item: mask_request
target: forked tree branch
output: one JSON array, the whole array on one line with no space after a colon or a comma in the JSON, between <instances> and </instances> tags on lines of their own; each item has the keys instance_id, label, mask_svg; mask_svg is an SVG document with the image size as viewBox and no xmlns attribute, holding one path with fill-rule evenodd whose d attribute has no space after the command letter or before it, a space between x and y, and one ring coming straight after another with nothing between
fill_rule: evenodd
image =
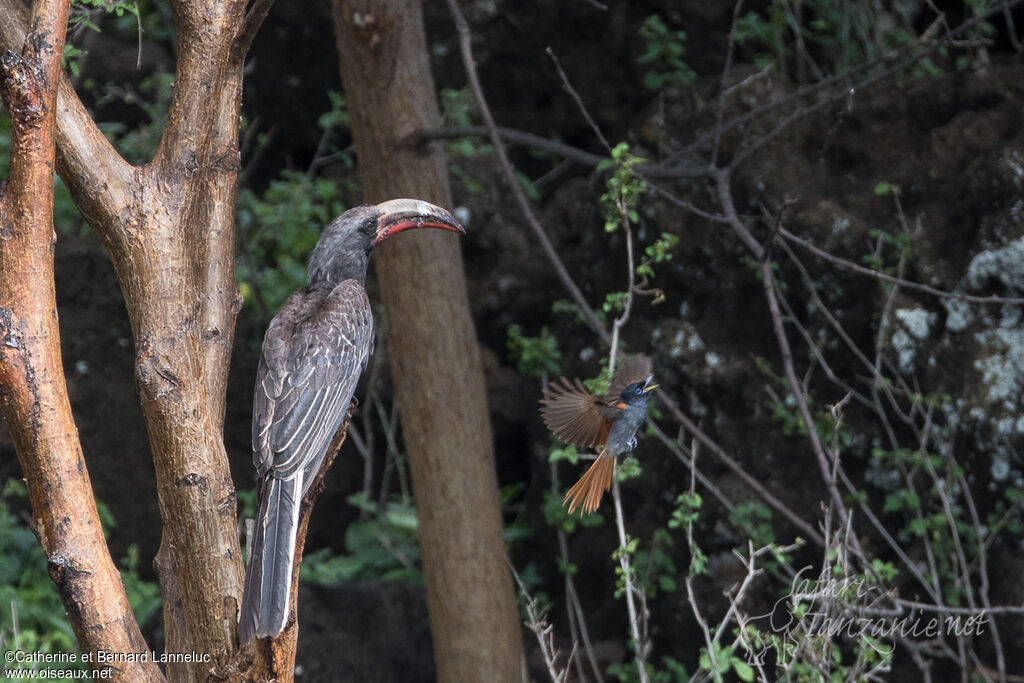
<instances>
[{"instance_id":1,"label":"forked tree branch","mask_svg":"<svg viewBox=\"0 0 1024 683\"><path fill-rule=\"evenodd\" d=\"M20 55L9 49L0 60L0 90L11 119L11 171L0 204L0 408L8 425L29 491L37 534L47 559L47 570L58 589L82 650L93 653L103 651L133 653L147 650L134 618L118 571L107 549L71 411L62 366L53 275L53 175L58 81L69 10L69 0L44 0L34 3ZM154 662L124 662L116 667L123 680L160 681L164 678Z\"/></svg>"},{"instance_id":2,"label":"forked tree branch","mask_svg":"<svg viewBox=\"0 0 1024 683\"><path fill-rule=\"evenodd\" d=\"M210 662L168 667L170 677L206 679L211 668L226 666L236 649L236 606L242 590L242 564L237 532L234 491L222 436L227 368L236 316L241 302L233 272L234 199L239 165L237 128L244 54L271 1L183 2L173 3L179 39L175 84L167 126L153 162L140 168L127 164L104 138L65 79L61 78L57 103L57 167L81 211L109 253L125 297L136 347L136 377L153 453L164 536L160 558L169 651L194 651L211 656ZM27 29L20 0L0 0L0 48L21 44ZM82 500L93 500L86 486L75 494ZM130 609L121 616L130 622Z\"/></svg>"}]
</instances>

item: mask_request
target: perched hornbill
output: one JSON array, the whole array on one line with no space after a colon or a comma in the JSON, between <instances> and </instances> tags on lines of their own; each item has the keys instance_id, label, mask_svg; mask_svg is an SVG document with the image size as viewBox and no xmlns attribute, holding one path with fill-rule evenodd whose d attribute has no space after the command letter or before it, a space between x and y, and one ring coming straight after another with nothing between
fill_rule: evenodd
<instances>
[{"instance_id":1,"label":"perched hornbill","mask_svg":"<svg viewBox=\"0 0 1024 683\"><path fill-rule=\"evenodd\" d=\"M646 406L654 386L650 359L642 354L626 358L613 376L607 393L599 398L585 388L578 378L571 382L564 377L544 389L541 412L545 424L561 441L585 448L601 448L596 460L566 494L563 504L570 501L569 514L582 504L583 512L590 513L596 510L603 494L611 487L616 455L632 450L636 444L636 433L646 416Z\"/></svg>"},{"instance_id":2,"label":"perched hornbill","mask_svg":"<svg viewBox=\"0 0 1024 683\"><path fill-rule=\"evenodd\" d=\"M369 258L374 245L395 234L411 228L438 228L465 233L450 212L420 200L396 199L373 206L360 206L344 212L325 229L311 255L308 268L308 285L290 295L272 320L264 338L254 392L252 437L253 461L261 480L259 503L240 612L239 639L243 643L253 637L274 637L282 631L287 620L300 503L320 468L328 448L347 411L360 376L374 347L374 326L370 304L364 286Z\"/></svg>"}]
</instances>

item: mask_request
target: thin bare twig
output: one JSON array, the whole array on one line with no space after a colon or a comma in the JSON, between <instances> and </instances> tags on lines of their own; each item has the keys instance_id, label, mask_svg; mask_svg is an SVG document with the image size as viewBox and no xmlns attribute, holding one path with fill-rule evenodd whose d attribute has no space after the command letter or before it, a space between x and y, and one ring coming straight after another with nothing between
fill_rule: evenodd
<instances>
[{"instance_id":1,"label":"thin bare twig","mask_svg":"<svg viewBox=\"0 0 1024 683\"><path fill-rule=\"evenodd\" d=\"M607 160L607 156L592 153L567 144L528 132L497 125L495 130L503 141L548 152L585 166L594 167ZM492 130L486 126L456 126L421 130L409 135L408 144L418 145L430 140L449 139L460 139L470 137L490 137ZM696 178L702 177L706 172L704 165L694 166L666 165L654 162L646 161L638 165L638 173L644 177L677 179Z\"/></svg>"},{"instance_id":2,"label":"thin bare twig","mask_svg":"<svg viewBox=\"0 0 1024 683\"><path fill-rule=\"evenodd\" d=\"M619 560L623 573L624 588L637 668L641 683L648 681L646 662L649 646L646 637L647 612L643 586L637 587L631 565L631 554L628 549L629 541L626 531L617 472L613 476L612 494L614 505L619 544ZM624 231L626 235L628 282L626 299L622 314L614 320L609 356L609 377L614 374L618 341L620 332L629 319L632 307L635 278L635 268L633 258L633 239L627 209L621 196L616 201ZM635 598L639 598L641 605L637 608Z\"/></svg>"},{"instance_id":3,"label":"thin bare twig","mask_svg":"<svg viewBox=\"0 0 1024 683\"><path fill-rule=\"evenodd\" d=\"M616 473L613 477L612 494L619 545L618 559L622 570L623 590L625 595L634 650L634 657L640 682L647 683L649 679L646 669L646 660L650 646L643 634L647 631L645 626L648 616L645 605L642 610L637 608L636 597L644 588L636 586L636 578L631 566L631 558L627 548L630 540L626 532L621 501L620 485Z\"/></svg>"},{"instance_id":4,"label":"thin bare twig","mask_svg":"<svg viewBox=\"0 0 1024 683\"><path fill-rule=\"evenodd\" d=\"M589 326L606 344L610 342L609 332L603 326L568 272L557 251L536 217L509 161L500 136L497 132L497 125L482 90L475 64L471 44L471 33L467 22L459 7L457 0L447 0L447 4L455 22L459 36L460 51L467 78L479 106L491 139L497 159L518 206L540 244L542 249L555 271L559 279L581 311Z\"/></svg>"},{"instance_id":5,"label":"thin bare twig","mask_svg":"<svg viewBox=\"0 0 1024 683\"><path fill-rule=\"evenodd\" d=\"M712 673L717 681L721 680L717 659L714 656L713 640L706 620L703 616L696 595L693 584L694 568L693 558L697 547L693 531L694 521L691 517L686 523L686 534L688 546L691 556L691 564L687 571L685 582L689 603L695 619L701 630L707 653L712 665ZM692 449L693 457L693 465L691 469L689 492L691 499L696 495L696 464L699 450L695 441Z\"/></svg>"},{"instance_id":6,"label":"thin bare twig","mask_svg":"<svg viewBox=\"0 0 1024 683\"><path fill-rule=\"evenodd\" d=\"M686 455L683 448L674 440L669 437L650 417L646 424L663 445L673 453L688 470L692 470L694 466L693 459ZM715 483L698 470L695 474L698 480L718 501L726 511L730 512L735 508L734 504Z\"/></svg>"},{"instance_id":7,"label":"thin bare twig","mask_svg":"<svg viewBox=\"0 0 1024 683\"><path fill-rule=\"evenodd\" d=\"M741 480L762 498L765 503L777 511L791 523L808 539L819 545L823 545L823 537L817 530L773 494L757 479L693 422L680 408L673 398L660 388L654 390L660 405L665 406L675 419L700 443L706 447Z\"/></svg>"},{"instance_id":8,"label":"thin bare twig","mask_svg":"<svg viewBox=\"0 0 1024 683\"><path fill-rule=\"evenodd\" d=\"M709 165L713 167L718 165L718 156L723 128L722 123L724 112L724 101L730 89L727 85L732 63L735 47L735 32L742 10L743 0L737 0L734 6L726 53L725 64L722 71L720 82L720 89L717 107L711 157Z\"/></svg>"},{"instance_id":9,"label":"thin bare twig","mask_svg":"<svg viewBox=\"0 0 1024 683\"><path fill-rule=\"evenodd\" d=\"M563 575L568 605L567 612L574 641L582 640L584 651L594 676L598 683L603 683L603 678L589 634L585 615L583 611L575 585L572 572L564 571ZM570 561L567 536L564 530L560 526L556 531L562 567L570 567ZM551 489L552 495L559 496L559 486L557 468L555 462L549 462L551 474ZM580 658L575 658L574 663L577 670L577 675L581 683L586 683L587 679L584 675Z\"/></svg>"},{"instance_id":10,"label":"thin bare twig","mask_svg":"<svg viewBox=\"0 0 1024 683\"><path fill-rule=\"evenodd\" d=\"M848 84L851 78L859 78L861 74L869 73L881 66L887 65L856 86L859 92L883 82L890 76L909 67L918 61L933 54L945 46L942 40L932 40L930 30L922 33L919 40L886 53L871 61L852 67L848 72L840 73L811 84L799 87L787 96L761 104L753 109L723 122L720 131L713 129L704 133L684 148L667 156L662 163L667 166L695 156L699 151L712 145L716 136L733 129L740 128L769 113L833 88L835 93L823 98L822 104L833 103L849 96ZM1003 11L1003 6L997 6L964 22L955 28L947 31L946 38L952 38L973 28L988 20L998 12ZM1012 0L1004 5L1011 9L1024 0ZM898 61L900 55L908 55ZM776 129L770 135L778 134Z\"/></svg>"},{"instance_id":11,"label":"thin bare twig","mask_svg":"<svg viewBox=\"0 0 1024 683\"><path fill-rule=\"evenodd\" d=\"M848 512L830 471L829 459L822 444L804 392L795 372L792 351L784 328L784 324L777 298L775 282L769 261L761 260L761 271L766 297L772 317L774 331L779 347L785 373L791 392L795 399L802 418L824 481L837 511L845 521L848 517Z\"/></svg>"},{"instance_id":12,"label":"thin bare twig","mask_svg":"<svg viewBox=\"0 0 1024 683\"><path fill-rule=\"evenodd\" d=\"M547 48L546 53L552 60L563 84L563 88L572 98L591 129L602 145L610 155L612 151L612 146L604 136L602 132L590 115L580 96L572 86L556 55L551 48Z\"/></svg>"},{"instance_id":13,"label":"thin bare twig","mask_svg":"<svg viewBox=\"0 0 1024 683\"><path fill-rule=\"evenodd\" d=\"M958 292L951 292L938 289L924 284L911 281L872 269L834 255L793 234L781 225L778 230L778 234L787 240L800 246L816 256L833 264L843 269L906 288L922 292L943 299L956 299L974 303L995 305L1010 304L1024 304L1024 297L976 296Z\"/></svg>"},{"instance_id":14,"label":"thin bare twig","mask_svg":"<svg viewBox=\"0 0 1024 683\"><path fill-rule=\"evenodd\" d=\"M538 601L529 592L515 568L509 563L509 568L523 597L528 618L524 623L529 630L534 634L537 641L549 675L553 683L562 683L568 677L569 665L574 658L575 645L570 653L568 663L560 671L557 664L559 654L554 644L553 627L546 619L545 610L538 605Z\"/></svg>"}]
</instances>

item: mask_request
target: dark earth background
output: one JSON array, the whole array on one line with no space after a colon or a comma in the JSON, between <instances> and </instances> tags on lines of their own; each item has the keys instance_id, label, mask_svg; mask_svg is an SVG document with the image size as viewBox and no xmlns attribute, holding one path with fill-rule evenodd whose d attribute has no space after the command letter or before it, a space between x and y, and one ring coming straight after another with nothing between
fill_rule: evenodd
<instances>
[{"instance_id":1,"label":"dark earth background","mask_svg":"<svg viewBox=\"0 0 1024 683\"><path fill-rule=\"evenodd\" d=\"M900 185L905 214L925 226L912 236L914 259L906 277L943 289L1016 296L1024 292L1024 264L1010 260L978 282L964 279L973 258L1024 236L1023 71L999 35L988 64L935 77L899 75L805 118L757 153L736 175L733 188L739 208L756 219L763 205L777 213L788 200L787 229L853 261L871 249L870 228L896 229L892 199L872 192L879 180ZM628 140L639 155L657 160L712 127L731 12L730 2L610 2L606 12L583 0L525 5L497 0L465 3L483 84L499 123L602 153L544 51L551 46L609 141ZM651 197L642 203L639 240L668 231L680 237L671 262L657 271L665 302L639 299L624 336L630 349L651 353L660 383L745 468L796 511L813 520L826 496L804 442L779 430L756 358L778 359L761 285L732 234ZM512 202L490 154L458 162L481 190L454 179L456 203L471 211L463 247L473 312L484 353L501 486L525 483L524 493L504 511L531 531L509 549L516 568L533 562L554 604L563 605L554 533L539 509L549 484L548 437L536 411L540 382L517 373L506 348L507 326L516 322L530 335L547 325L560 341L567 375L594 376L603 348L585 329L551 310L552 300L566 296ZM134 383L132 335L113 272L100 246L87 235L61 234L56 249L58 298L65 363L71 399L96 493L119 521L109 540L115 559L138 543L147 577L161 537L153 471ZM396 582L366 581L334 587L305 586L300 597L300 680L433 681L434 676L423 588ZM317 118L330 107L327 90L341 90L329 5L278 1L256 39L246 80L244 113L274 135L245 182L258 191L284 168L306 169L317 148ZM1016 416L1017 401L994 401L975 361L993 352L985 328L1020 329L1013 307L985 307L961 335L945 327L949 311L936 298L903 292L896 306L935 312L936 323L916 344L913 371L924 388L957 395L982 411L958 430L958 446L981 492L1007 484L994 475L996 458L1008 459L1011 483L1021 479L1021 433L999 431L997 421ZM605 180L590 168L575 164L543 186L539 214L574 277L594 305L624 284L622 233L605 234L597 200ZM625 606L613 596L614 527L608 522L569 536L578 585L597 649L610 662L628 658ZM689 471L651 438L640 438L643 475L623 485L630 533L647 540L689 484ZM239 489L255 486L249 459L250 398L262 323L247 306L238 322L224 435ZM655 93L643 87L636 27L652 13L687 31L686 61L699 74L695 84ZM307 549L330 547L342 553L344 530L359 514L345 497L361 489L364 463L346 443L314 513ZM826 298L861 345L870 348L885 294L875 281L806 259L826 286ZM661 594L651 613L655 654L670 653L693 668L700 641L683 591ZM98 34L82 71L97 79L128 83L174 63L170 53L146 44L141 71L134 68L136 45L119 45ZM701 519L702 545L712 558L712 572L698 583L711 603L740 575L730 551L740 540L711 509ZM426 3L427 30L438 88L465 87L453 26L442 3ZM997 545L990 550L991 594L1000 605L1024 603L1022 547ZM792 90L795 84L778 77L764 81L727 105L737 114ZM737 501L753 497L729 471L705 457L701 469ZM512 147L513 159L526 176L537 179L554 164ZM0 481L20 474L5 431L0 436ZM1024 652L1024 628L1000 621L1008 652ZM100 120L138 116L136 108L95 104ZM871 443L852 444L847 467L864 471ZM708 198L704 186L675 183L675 191L698 204ZM1024 349L1008 349L1011 383L1024 373ZM570 648L564 618L557 609L552 616L563 650ZM380 362L379 386L389 402L387 363ZM739 54L735 73L753 73L749 55ZM683 542L671 551L679 568L688 566ZM340 166L325 173L351 180L353 171ZM834 402L843 396L827 389L817 400ZM148 624L150 643L159 642L159 626ZM576 471L562 464L563 486ZM532 637L525 642L537 666ZM722 362L707 362L712 348ZM794 535L780 523L780 538ZM388 352L378 339L379 361Z\"/></svg>"}]
</instances>

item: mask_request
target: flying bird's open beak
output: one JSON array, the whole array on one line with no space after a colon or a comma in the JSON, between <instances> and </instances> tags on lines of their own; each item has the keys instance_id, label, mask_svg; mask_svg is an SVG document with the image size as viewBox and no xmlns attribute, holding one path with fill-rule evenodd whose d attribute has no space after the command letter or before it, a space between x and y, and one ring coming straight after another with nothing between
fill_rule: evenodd
<instances>
[{"instance_id":1,"label":"flying bird's open beak","mask_svg":"<svg viewBox=\"0 0 1024 683\"><path fill-rule=\"evenodd\" d=\"M395 234L409 229L422 228L437 228L465 234L465 230L449 211L424 201L412 199L395 199L378 204L376 208L380 211L376 236L373 241L374 245Z\"/></svg>"},{"instance_id":2,"label":"flying bird's open beak","mask_svg":"<svg viewBox=\"0 0 1024 683\"><path fill-rule=\"evenodd\" d=\"M653 375L651 375L646 378L643 390L644 393L648 392L658 387L659 385L650 383L653 381Z\"/></svg>"}]
</instances>

